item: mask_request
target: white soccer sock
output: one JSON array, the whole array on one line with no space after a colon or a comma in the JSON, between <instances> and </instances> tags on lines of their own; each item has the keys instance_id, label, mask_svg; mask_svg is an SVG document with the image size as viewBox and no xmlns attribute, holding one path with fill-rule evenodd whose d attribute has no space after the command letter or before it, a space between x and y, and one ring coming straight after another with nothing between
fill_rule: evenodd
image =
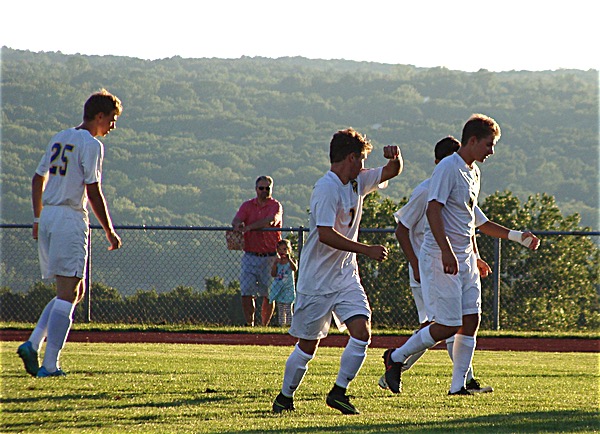
<instances>
[{"instance_id":1,"label":"white soccer sock","mask_svg":"<svg viewBox=\"0 0 600 434\"><path fill-rule=\"evenodd\" d=\"M454 336L451 337L447 339L446 340L446 344L447 350L451 360L453 360L453 352ZM466 378L466 382L468 382L472 379L474 378L474 373L472 363L472 361L470 367L469 365L469 369L467 372Z\"/></svg>"},{"instance_id":2,"label":"white soccer sock","mask_svg":"<svg viewBox=\"0 0 600 434\"><path fill-rule=\"evenodd\" d=\"M450 390L451 394L458 391L465 386L465 381L468 370L471 365L476 344L476 340L474 336L468 336L460 334L456 334L453 349L453 368L452 381Z\"/></svg>"},{"instance_id":3,"label":"white soccer sock","mask_svg":"<svg viewBox=\"0 0 600 434\"><path fill-rule=\"evenodd\" d=\"M50 372L55 372L60 366L59 361L60 353L66 342L67 338L72 322L72 315L75 305L65 300L60 299L56 299L49 315L47 330L48 329L46 350L44 356L43 366Z\"/></svg>"},{"instance_id":4,"label":"white soccer sock","mask_svg":"<svg viewBox=\"0 0 600 434\"><path fill-rule=\"evenodd\" d=\"M396 349L391 355L392 361L406 363L407 358L412 355L428 349L434 346L436 342L432 337L429 330L431 326L429 325L410 337L401 347Z\"/></svg>"},{"instance_id":5,"label":"white soccer sock","mask_svg":"<svg viewBox=\"0 0 600 434\"><path fill-rule=\"evenodd\" d=\"M408 357L404 363L402 367L402 372L406 371L410 369L427 351L427 349L425 349Z\"/></svg>"},{"instance_id":6,"label":"white soccer sock","mask_svg":"<svg viewBox=\"0 0 600 434\"><path fill-rule=\"evenodd\" d=\"M453 360L453 347L455 336L456 335L454 335L449 338L446 339L446 345L447 351L452 362Z\"/></svg>"},{"instance_id":7,"label":"white soccer sock","mask_svg":"<svg viewBox=\"0 0 600 434\"><path fill-rule=\"evenodd\" d=\"M282 394L287 397L292 397L302 381L308 369L308 364L315 356L303 352L299 347L297 343L294 349L288 358L286 363L282 389Z\"/></svg>"},{"instance_id":8,"label":"white soccer sock","mask_svg":"<svg viewBox=\"0 0 600 434\"><path fill-rule=\"evenodd\" d=\"M402 372L404 372L408 370L424 355L427 350L427 349L424 350L419 352L408 357L404 363L402 367ZM416 330L413 334L413 335L419 332L419 330Z\"/></svg>"},{"instance_id":9,"label":"white soccer sock","mask_svg":"<svg viewBox=\"0 0 600 434\"><path fill-rule=\"evenodd\" d=\"M48 320L55 301L57 297L55 297L48 302L40 316L35 328L30 336L29 341L32 343L33 349L39 353L41 350L42 345L47 335L48 325Z\"/></svg>"},{"instance_id":10,"label":"white soccer sock","mask_svg":"<svg viewBox=\"0 0 600 434\"><path fill-rule=\"evenodd\" d=\"M351 381L355 378L362 366L367 356L367 348L370 342L361 341L352 337L350 337L341 357L340 367L335 384L346 389Z\"/></svg>"}]
</instances>

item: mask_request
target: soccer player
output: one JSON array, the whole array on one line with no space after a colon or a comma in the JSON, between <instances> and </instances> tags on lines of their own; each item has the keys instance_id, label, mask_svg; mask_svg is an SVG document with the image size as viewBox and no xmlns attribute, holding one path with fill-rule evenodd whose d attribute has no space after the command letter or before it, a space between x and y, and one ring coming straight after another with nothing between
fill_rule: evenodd
<instances>
[{"instance_id":1,"label":"soccer player","mask_svg":"<svg viewBox=\"0 0 600 434\"><path fill-rule=\"evenodd\" d=\"M359 371L365 359L371 336L370 324L371 310L359 277L356 254L362 254L380 262L387 258L387 249L381 245L368 245L357 241L364 197L371 192L386 186L386 181L398 175L403 166L399 148L395 146L385 146L383 150L384 157L390 161L384 166L373 169L364 169L364 162L372 149L371 143L354 129L350 128L336 132L330 143L330 170L316 182L310 201L309 235L301 254L294 316L289 333L299 339L286 364L281 392L273 401L273 412L279 413L285 410L294 410L293 397L307 371L309 362L314 358L320 340L327 336L334 314L341 329L347 327L350 337L341 357L340 367L336 381L326 399L327 405L346 414L359 414L346 393L347 387Z\"/></svg>"},{"instance_id":2,"label":"soccer player","mask_svg":"<svg viewBox=\"0 0 600 434\"><path fill-rule=\"evenodd\" d=\"M494 148L501 135L500 128L494 119L484 115L474 114L463 127L460 150L439 163L434 170L429 186L426 216L429 224L419 255L419 270L425 305L431 323L412 336L399 348L386 350L384 354L385 380L392 392L399 393L401 388L401 375L402 367L409 357L433 346L438 342L455 335L453 350L453 372L449 395L470 395L474 393L466 388L466 375L472 361L481 314L481 287L472 240L475 228L475 210L480 188L480 172L475 162L483 163L494 152ZM540 240L530 232L513 231L488 220L483 226L489 235L518 242L533 250L537 249Z\"/></svg>"},{"instance_id":3,"label":"soccer player","mask_svg":"<svg viewBox=\"0 0 600 434\"><path fill-rule=\"evenodd\" d=\"M409 277L411 290L417 310L421 329L430 324L425 307L422 294L418 263L418 256L423 240L427 220L425 215L427 207L427 198L430 179L428 178L416 187L412 193L407 204L395 213L394 217L397 223L395 234L401 248L409 262ZM436 143L434 150L435 161L436 165L444 158L455 153L460 147L460 142L452 136L447 136ZM479 392L490 392L494 390L490 387L481 387L479 381L474 378L472 367L467 374L467 382L466 387L471 390ZM424 350L408 358L402 367L402 372L408 371L427 350ZM483 278L488 275L490 268L486 262L478 257L477 263L480 274ZM476 227L488 220L476 205L475 209ZM453 336L446 341L449 354L452 359ZM384 374L382 375L378 383L381 388L388 389Z\"/></svg>"},{"instance_id":4,"label":"soccer player","mask_svg":"<svg viewBox=\"0 0 600 434\"><path fill-rule=\"evenodd\" d=\"M77 303L83 298L88 248L89 221L87 207L88 199L94 213L105 232L111 251L121 247L121 239L115 232L101 187L102 166L104 151L103 143L95 137L107 134L116 127L116 121L122 110L121 100L104 89L89 97L84 106L83 121L79 126L61 131L52 138L37 168L32 180L32 201L34 217L32 237L37 240L42 278L56 278L56 296L45 307L28 341L19 346L17 352L23 361L27 372L32 376L43 377L66 376L60 366L59 358L71 327L73 312ZM46 336L47 343L42 366L39 366L38 354Z\"/></svg>"}]
</instances>

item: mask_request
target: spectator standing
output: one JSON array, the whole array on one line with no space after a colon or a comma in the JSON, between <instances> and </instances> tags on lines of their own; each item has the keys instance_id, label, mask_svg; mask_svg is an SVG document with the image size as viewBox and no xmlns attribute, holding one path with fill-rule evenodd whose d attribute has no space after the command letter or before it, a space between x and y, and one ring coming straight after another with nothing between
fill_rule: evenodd
<instances>
[{"instance_id":1,"label":"spectator standing","mask_svg":"<svg viewBox=\"0 0 600 434\"><path fill-rule=\"evenodd\" d=\"M262 298L261 316L262 326L268 326L274 311L275 304L269 301L269 289L271 281L271 269L277 254L277 244L281 239L281 231L266 231L262 228L282 228L283 210L282 205L276 200L272 198L273 180L270 176L259 176L255 182L256 197L246 201L241 205L232 222L233 230L244 233L244 253L242 257L240 279L242 307L246 325L255 326L256 297Z\"/></svg>"}]
</instances>

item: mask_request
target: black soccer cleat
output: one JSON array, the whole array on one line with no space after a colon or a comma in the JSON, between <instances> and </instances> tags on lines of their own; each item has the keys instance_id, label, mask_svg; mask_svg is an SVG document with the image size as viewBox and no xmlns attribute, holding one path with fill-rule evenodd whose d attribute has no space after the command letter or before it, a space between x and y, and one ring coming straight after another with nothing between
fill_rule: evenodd
<instances>
[{"instance_id":1,"label":"black soccer cleat","mask_svg":"<svg viewBox=\"0 0 600 434\"><path fill-rule=\"evenodd\" d=\"M389 349L384 352L383 357L385 368L385 383L387 383L389 390L396 394L401 392L402 389L401 374L403 363L395 362L391 359L391 355L394 349Z\"/></svg>"},{"instance_id":2,"label":"black soccer cleat","mask_svg":"<svg viewBox=\"0 0 600 434\"><path fill-rule=\"evenodd\" d=\"M284 411L294 411L295 409L293 402L293 398L285 396L280 392L273 402L272 411L274 413L281 413Z\"/></svg>"},{"instance_id":3,"label":"black soccer cleat","mask_svg":"<svg viewBox=\"0 0 600 434\"><path fill-rule=\"evenodd\" d=\"M350 401L349 397L345 394L335 393L332 390L327 396L326 400L326 404L331 408L339 410L343 414L348 415L352 414L353 415L361 414L356 408Z\"/></svg>"},{"instance_id":4,"label":"black soccer cleat","mask_svg":"<svg viewBox=\"0 0 600 434\"><path fill-rule=\"evenodd\" d=\"M490 386L484 386L482 387L480 383L477 379L473 378L467 382L466 385L466 389L473 393L489 393L493 392L493 388Z\"/></svg>"},{"instance_id":5,"label":"black soccer cleat","mask_svg":"<svg viewBox=\"0 0 600 434\"><path fill-rule=\"evenodd\" d=\"M475 393L463 387L461 389L455 392L450 392L449 390L448 395L451 396L463 396L472 395Z\"/></svg>"}]
</instances>

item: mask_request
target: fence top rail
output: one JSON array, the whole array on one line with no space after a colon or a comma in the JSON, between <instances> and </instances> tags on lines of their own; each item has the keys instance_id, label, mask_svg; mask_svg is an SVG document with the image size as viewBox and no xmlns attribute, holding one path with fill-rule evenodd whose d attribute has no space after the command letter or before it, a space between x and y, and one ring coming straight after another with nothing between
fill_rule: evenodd
<instances>
[{"instance_id":1,"label":"fence top rail","mask_svg":"<svg viewBox=\"0 0 600 434\"><path fill-rule=\"evenodd\" d=\"M221 231L232 230L231 226L161 226L139 225L116 225L114 229L121 230L153 230L160 231L164 230L179 231ZM531 230L531 232L537 235L565 235L588 236L600 236L600 231L541 231ZM261 230L268 231L297 232L299 231L308 232L308 228L302 226L298 227L266 228ZM33 224L8 224L0 223L0 229L31 229ZM366 233L394 233L394 228L361 228L360 231ZM91 229L102 229L101 225L90 225Z\"/></svg>"}]
</instances>

